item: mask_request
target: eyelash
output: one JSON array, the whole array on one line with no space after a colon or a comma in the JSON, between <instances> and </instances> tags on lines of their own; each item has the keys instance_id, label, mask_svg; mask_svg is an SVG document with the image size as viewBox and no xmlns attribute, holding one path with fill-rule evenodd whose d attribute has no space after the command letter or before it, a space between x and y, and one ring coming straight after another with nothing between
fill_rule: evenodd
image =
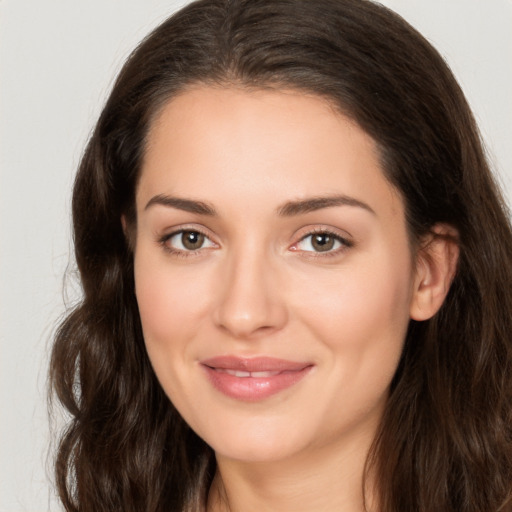
<instances>
[{"instance_id":1,"label":"eyelash","mask_svg":"<svg viewBox=\"0 0 512 512\"><path fill-rule=\"evenodd\" d=\"M205 249L203 246L195 250L187 250L177 249L169 245L169 241L174 237L178 235L182 235L185 233L196 233L203 236L208 240L214 245L216 245L210 238L206 233L201 230L196 228L189 228L183 228L164 235L158 240L159 244L163 247L164 250L174 256L185 258L197 255L200 251Z\"/></svg>"},{"instance_id":2,"label":"eyelash","mask_svg":"<svg viewBox=\"0 0 512 512\"><path fill-rule=\"evenodd\" d=\"M301 251L308 257L314 258L323 257L329 257L336 256L348 249L354 246L353 242L328 229L318 228L307 233L301 237L299 241L292 245L291 250L295 251L299 251L296 247L310 237L317 235L325 235L333 239L341 245L333 250L328 250L324 252L320 251ZM183 235L183 233L196 233L206 238L211 244L216 245L206 233L197 228L191 229L183 228L164 235L157 240L165 251L175 256L183 258L192 257L196 255L201 251L207 248L201 247L195 250L189 250L177 249L169 245L169 240L178 235Z\"/></svg>"},{"instance_id":3,"label":"eyelash","mask_svg":"<svg viewBox=\"0 0 512 512\"><path fill-rule=\"evenodd\" d=\"M341 253L354 246L354 242L341 236L337 233L328 229L322 228L315 228L300 238L300 240L293 245L292 249L309 238L318 235L324 235L333 239L340 244L340 247L330 250L324 252L320 251L302 251L306 257L313 258L321 258L339 256ZM298 250L297 248L292 250Z\"/></svg>"}]
</instances>

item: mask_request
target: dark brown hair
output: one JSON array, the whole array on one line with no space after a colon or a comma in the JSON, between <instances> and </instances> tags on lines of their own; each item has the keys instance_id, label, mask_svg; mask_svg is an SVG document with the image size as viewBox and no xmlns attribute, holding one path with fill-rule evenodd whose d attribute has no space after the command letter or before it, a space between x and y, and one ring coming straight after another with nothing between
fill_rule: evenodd
<instances>
[{"instance_id":1,"label":"dark brown hair","mask_svg":"<svg viewBox=\"0 0 512 512\"><path fill-rule=\"evenodd\" d=\"M119 76L87 146L76 179L73 198L74 244L84 297L63 322L56 336L51 363L51 385L72 418L61 439L56 462L57 485L66 511L171 511L203 509L215 467L212 450L188 428L159 386L146 354L134 292L132 254L119 221L124 213L135 230L134 196L149 125L164 103L188 86L199 83L254 88L291 88L324 97L371 135L378 145L384 172L403 197L411 240L418 240L437 223L448 223L458 230L460 250L458 269L446 301L436 316L427 322L411 322L401 360L392 384L389 402L367 463L377 476L381 512L494 512L512 510L512 347L512 234L507 214L488 167L477 128L465 98L444 61L425 39L396 14L367 0L200 0L185 7L150 34L131 55Z\"/></svg>"}]
</instances>

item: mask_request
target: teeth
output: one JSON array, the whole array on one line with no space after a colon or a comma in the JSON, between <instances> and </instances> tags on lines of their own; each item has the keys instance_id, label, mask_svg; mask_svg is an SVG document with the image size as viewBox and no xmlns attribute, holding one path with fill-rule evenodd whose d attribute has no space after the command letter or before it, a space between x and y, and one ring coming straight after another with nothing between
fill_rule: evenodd
<instances>
[{"instance_id":1,"label":"teeth","mask_svg":"<svg viewBox=\"0 0 512 512\"><path fill-rule=\"evenodd\" d=\"M251 373L246 371L241 371L226 369L225 372L230 375L232 375L236 377L250 377L251 375Z\"/></svg>"},{"instance_id":2,"label":"teeth","mask_svg":"<svg viewBox=\"0 0 512 512\"><path fill-rule=\"evenodd\" d=\"M252 371L251 376L255 378L261 377L259 378L270 377L277 375L281 372L275 371L261 371L259 372L253 372Z\"/></svg>"},{"instance_id":3,"label":"teeth","mask_svg":"<svg viewBox=\"0 0 512 512\"><path fill-rule=\"evenodd\" d=\"M279 371L264 371L254 372L242 371L227 369L223 369L222 371L228 374L236 377L245 378L251 377L254 378L260 378L271 377L279 374Z\"/></svg>"}]
</instances>

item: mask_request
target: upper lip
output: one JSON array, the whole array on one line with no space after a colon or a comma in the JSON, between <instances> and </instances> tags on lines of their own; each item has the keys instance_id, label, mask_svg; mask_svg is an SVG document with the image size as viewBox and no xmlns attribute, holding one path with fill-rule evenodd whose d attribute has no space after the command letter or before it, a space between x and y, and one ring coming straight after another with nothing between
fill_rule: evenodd
<instances>
[{"instance_id":1,"label":"upper lip","mask_svg":"<svg viewBox=\"0 0 512 512\"><path fill-rule=\"evenodd\" d=\"M211 368L252 372L277 371L299 371L307 367L312 366L312 363L306 362L297 362L265 356L248 358L228 355L226 356L220 356L207 359L201 361L202 364Z\"/></svg>"}]
</instances>

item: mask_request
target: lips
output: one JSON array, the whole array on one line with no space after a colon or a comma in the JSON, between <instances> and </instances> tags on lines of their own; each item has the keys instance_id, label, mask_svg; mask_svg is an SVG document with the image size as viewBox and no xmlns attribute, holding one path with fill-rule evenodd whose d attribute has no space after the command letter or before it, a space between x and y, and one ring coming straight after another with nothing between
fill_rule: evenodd
<instances>
[{"instance_id":1,"label":"lips","mask_svg":"<svg viewBox=\"0 0 512 512\"><path fill-rule=\"evenodd\" d=\"M231 398L244 401L254 401L263 400L296 384L309 373L313 365L308 362L296 362L268 357L244 358L233 356L220 356L201 361L201 365L211 383L218 391Z\"/></svg>"},{"instance_id":2,"label":"lips","mask_svg":"<svg viewBox=\"0 0 512 512\"><path fill-rule=\"evenodd\" d=\"M223 369L217 368L217 371L226 373L233 376L243 378L249 377L252 378L257 378L272 377L279 374L280 372L265 371L253 372L243 371L239 370Z\"/></svg>"}]
</instances>

